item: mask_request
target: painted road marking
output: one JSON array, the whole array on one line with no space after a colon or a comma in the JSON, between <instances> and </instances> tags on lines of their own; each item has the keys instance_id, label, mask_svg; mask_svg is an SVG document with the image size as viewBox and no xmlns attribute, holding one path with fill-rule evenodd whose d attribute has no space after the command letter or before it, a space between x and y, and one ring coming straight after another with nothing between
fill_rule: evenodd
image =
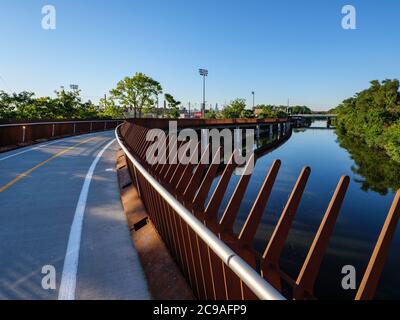
<instances>
[{"instance_id":1,"label":"painted road marking","mask_svg":"<svg viewBox=\"0 0 400 320\"><path fill-rule=\"evenodd\" d=\"M89 133L91 134L86 134L78 136L73 136L61 139L56 140L56 141L40 145L35 147L29 148L25 150L19 152L2 158L0 158L0 161L3 161L20 155L43 148L49 146L63 142L66 142L75 138L91 136L99 133Z\"/></svg>"},{"instance_id":2,"label":"painted road marking","mask_svg":"<svg viewBox=\"0 0 400 320\"><path fill-rule=\"evenodd\" d=\"M3 158L0 158L0 161L3 161L14 157L19 155L24 154L31 151L38 150L38 149L58 143L62 142L60 141L56 141L49 143L45 144L32 148L30 148L26 150L19 152L15 154L10 155Z\"/></svg>"},{"instance_id":3,"label":"painted road marking","mask_svg":"<svg viewBox=\"0 0 400 320\"><path fill-rule=\"evenodd\" d=\"M61 300L75 300L78 264L79 264L79 257L81 237L82 234L83 220L90 186L93 175L97 165L105 151L117 140L114 139L103 148L99 153L89 169L84 182L77 205L73 221L70 232L68 244L63 269L61 282L58 299Z\"/></svg>"},{"instance_id":4,"label":"painted road marking","mask_svg":"<svg viewBox=\"0 0 400 320\"><path fill-rule=\"evenodd\" d=\"M19 181L26 177L34 171L39 168L43 166L49 162L61 156L78 147L81 145L93 140L95 138L91 138L79 143L60 152L48 159L40 163L34 167L30 169L19 175L14 179L1 188L0 189L0 193L2 193L7 190L14 185Z\"/></svg>"}]
</instances>

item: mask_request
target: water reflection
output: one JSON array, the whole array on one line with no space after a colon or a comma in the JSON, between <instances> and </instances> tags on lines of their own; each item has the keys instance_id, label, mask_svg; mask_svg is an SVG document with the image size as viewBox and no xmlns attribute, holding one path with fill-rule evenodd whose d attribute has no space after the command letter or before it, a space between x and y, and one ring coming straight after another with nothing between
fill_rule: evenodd
<instances>
[{"instance_id":1,"label":"water reflection","mask_svg":"<svg viewBox=\"0 0 400 320\"><path fill-rule=\"evenodd\" d=\"M357 283L359 284L394 197L394 192L399 186L399 166L392 163L384 154L369 150L356 141L337 136L334 130L308 129L294 130L290 139L276 149L258 159L253 175L243 201L235 228L236 234L240 231L269 169L275 159L282 159L282 165L255 239L255 245L260 254L264 251L303 166L309 166L313 169L292 228L289 234L281 260L281 268L293 278L296 279L341 175L349 175L352 181L350 185L325 258L320 270L315 293L318 298L341 299L354 299L356 291L344 291L341 286L343 265L352 265L357 269ZM397 232L378 290L377 298L400 298L400 275L397 271L400 267L400 257L397 253L400 248L400 232ZM238 181L238 177L233 177L229 186L221 208L225 208L230 197Z\"/></svg>"},{"instance_id":2,"label":"water reflection","mask_svg":"<svg viewBox=\"0 0 400 320\"><path fill-rule=\"evenodd\" d=\"M338 132L338 141L341 147L346 149L356 164L350 169L359 177L353 180L360 184L362 190L367 191L371 190L380 194L383 195L397 191L400 187L400 168L399 164L390 159L386 154L377 150L372 150L364 143L358 139L346 136Z\"/></svg>"}]
</instances>

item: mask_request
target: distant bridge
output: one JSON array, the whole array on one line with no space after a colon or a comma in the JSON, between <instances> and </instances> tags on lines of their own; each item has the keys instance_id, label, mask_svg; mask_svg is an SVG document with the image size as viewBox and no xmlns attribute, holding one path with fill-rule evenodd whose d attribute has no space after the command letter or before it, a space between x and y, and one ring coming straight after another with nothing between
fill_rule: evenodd
<instances>
[{"instance_id":1,"label":"distant bridge","mask_svg":"<svg viewBox=\"0 0 400 320\"><path fill-rule=\"evenodd\" d=\"M330 119L335 118L338 116L335 114L326 114L320 113L322 114L316 113L312 114L294 114L289 117L294 118L311 119Z\"/></svg>"},{"instance_id":2,"label":"distant bridge","mask_svg":"<svg viewBox=\"0 0 400 320\"><path fill-rule=\"evenodd\" d=\"M328 119L335 118L338 116L335 114L297 114L295 115L291 115L291 118L307 118L318 119Z\"/></svg>"},{"instance_id":3,"label":"distant bridge","mask_svg":"<svg viewBox=\"0 0 400 320\"><path fill-rule=\"evenodd\" d=\"M295 127L307 127L309 124L306 123L314 120L326 120L327 124L326 128L331 128L332 123L332 119L336 118L338 116L334 114L320 114L314 113L316 114L303 114L291 115L290 118L294 124Z\"/></svg>"}]
</instances>

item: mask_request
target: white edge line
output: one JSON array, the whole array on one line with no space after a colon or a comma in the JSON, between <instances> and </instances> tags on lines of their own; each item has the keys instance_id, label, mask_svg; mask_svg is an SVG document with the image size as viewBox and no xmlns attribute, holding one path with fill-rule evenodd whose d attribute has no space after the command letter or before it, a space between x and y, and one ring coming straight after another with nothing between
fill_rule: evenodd
<instances>
[{"instance_id":1,"label":"white edge line","mask_svg":"<svg viewBox=\"0 0 400 320\"><path fill-rule=\"evenodd\" d=\"M116 140L116 138L109 143L100 151L90 167L85 179L79 198L70 232L67 249L65 257L58 300L75 300L75 296L77 277L79 258L80 246L82 230L84 214L90 186L95 169L103 154Z\"/></svg>"},{"instance_id":2,"label":"white edge line","mask_svg":"<svg viewBox=\"0 0 400 320\"><path fill-rule=\"evenodd\" d=\"M13 154L7 156L2 158L0 158L0 162L17 156L46 147L52 145L64 142L68 142L66 141L71 140L74 138L82 138L97 134L102 132L95 132L97 133L92 133L81 135L72 136L60 139L58 139L52 142L43 144L40 144ZM107 132L109 131L105 131L103 132Z\"/></svg>"},{"instance_id":3,"label":"white edge line","mask_svg":"<svg viewBox=\"0 0 400 320\"><path fill-rule=\"evenodd\" d=\"M14 154L12 154L3 158L0 158L0 161L2 161L15 157L19 155L24 154L31 151L37 150L41 148L55 144L61 142L59 141L53 141L55 142L48 143L34 147L24 150Z\"/></svg>"}]
</instances>

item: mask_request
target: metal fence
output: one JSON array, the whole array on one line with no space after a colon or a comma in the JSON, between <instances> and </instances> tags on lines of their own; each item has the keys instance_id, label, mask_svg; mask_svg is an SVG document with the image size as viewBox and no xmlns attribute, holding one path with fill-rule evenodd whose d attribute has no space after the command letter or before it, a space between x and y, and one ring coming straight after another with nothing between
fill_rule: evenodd
<instances>
[{"instance_id":1,"label":"metal fence","mask_svg":"<svg viewBox=\"0 0 400 320\"><path fill-rule=\"evenodd\" d=\"M289 297L300 300L314 298L314 288L320 266L326 251L350 181L349 177L343 176L340 180L329 204L320 226L297 278L293 279L280 268L280 258L312 169L307 167L302 170L263 254L259 254L252 245L281 165L280 159L274 162L267 175L244 225L238 235L232 231L250 179L252 175L242 175L225 209L221 207L228 185L236 166L232 158L224 167L221 174L221 164L216 162L206 165L201 160L199 165L165 164L150 165L145 161L147 151L154 141L147 141L146 137L151 136L152 123L144 121L125 123L116 130L117 139L127 158L128 167L135 185L152 221L194 292L199 299L218 300L265 299L283 299L282 293L283 283L292 288ZM356 299L372 299L374 295L390 246L400 214L400 190L394 201L358 292ZM206 151L202 154L198 145L197 156L201 158L209 155ZM167 128L166 122L158 122L157 128ZM274 121L275 126L281 126L286 120ZM215 188L211 193L211 188L215 179L219 179ZM189 122L180 123L181 128L190 126ZM218 219L218 212L223 209L222 219ZM161 152L168 153L168 147ZM211 199L206 203L210 193ZM213 122L213 126L219 123Z\"/></svg>"},{"instance_id":2,"label":"metal fence","mask_svg":"<svg viewBox=\"0 0 400 320\"><path fill-rule=\"evenodd\" d=\"M100 131L113 130L124 121L122 120L95 120L91 121L75 121L31 122L4 124L0 124L0 147L6 147L30 144L36 141L76 135Z\"/></svg>"}]
</instances>

